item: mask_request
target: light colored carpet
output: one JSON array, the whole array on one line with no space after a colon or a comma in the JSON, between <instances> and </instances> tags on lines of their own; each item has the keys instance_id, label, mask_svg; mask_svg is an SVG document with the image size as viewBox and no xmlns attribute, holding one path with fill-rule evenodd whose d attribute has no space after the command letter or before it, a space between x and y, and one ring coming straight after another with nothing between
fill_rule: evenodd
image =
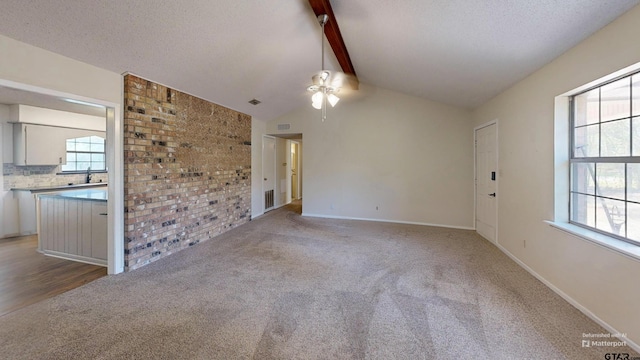
<instances>
[{"instance_id":1,"label":"light colored carpet","mask_svg":"<svg viewBox=\"0 0 640 360\"><path fill-rule=\"evenodd\" d=\"M628 348L581 347L582 333L607 333L472 231L432 227L300 217L300 206L289 206L271 212L243 226L130 273L106 277L53 298L0 317L0 358L5 359L544 359L603 359L606 352L627 352L639 356Z\"/></svg>"}]
</instances>

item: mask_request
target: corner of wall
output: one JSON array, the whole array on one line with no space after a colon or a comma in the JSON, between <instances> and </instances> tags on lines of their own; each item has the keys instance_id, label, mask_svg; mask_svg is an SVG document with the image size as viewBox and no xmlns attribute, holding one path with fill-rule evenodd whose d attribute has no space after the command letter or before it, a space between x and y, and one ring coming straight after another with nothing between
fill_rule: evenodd
<instances>
[{"instance_id":1,"label":"corner of wall","mask_svg":"<svg viewBox=\"0 0 640 360\"><path fill-rule=\"evenodd\" d=\"M264 213L262 202L262 187L263 183L262 178L262 136L266 134L266 129L267 127L265 122L254 118L252 118L251 131L251 162L252 170L251 193L251 209L252 219L261 215Z\"/></svg>"}]
</instances>

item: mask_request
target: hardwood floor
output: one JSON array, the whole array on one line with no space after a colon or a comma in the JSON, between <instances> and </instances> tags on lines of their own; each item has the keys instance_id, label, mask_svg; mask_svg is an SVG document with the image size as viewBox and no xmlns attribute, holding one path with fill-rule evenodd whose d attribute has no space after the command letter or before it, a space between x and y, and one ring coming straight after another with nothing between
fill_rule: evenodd
<instances>
[{"instance_id":1,"label":"hardwood floor","mask_svg":"<svg viewBox=\"0 0 640 360\"><path fill-rule=\"evenodd\" d=\"M0 316L62 293L92 281L106 275L108 270L104 267L98 266L46 256L36 251L37 245L37 235L31 235L4 239L0 239Z\"/></svg>"}]
</instances>

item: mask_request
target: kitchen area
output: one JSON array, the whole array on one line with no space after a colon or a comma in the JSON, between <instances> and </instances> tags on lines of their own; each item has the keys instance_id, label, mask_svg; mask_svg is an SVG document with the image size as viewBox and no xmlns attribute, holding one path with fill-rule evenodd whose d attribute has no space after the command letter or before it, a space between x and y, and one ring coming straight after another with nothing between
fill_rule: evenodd
<instances>
[{"instance_id":1,"label":"kitchen area","mask_svg":"<svg viewBox=\"0 0 640 360\"><path fill-rule=\"evenodd\" d=\"M64 291L105 275L107 264L107 193L106 124L105 109L91 104L73 103L61 99L0 86L0 157L2 161L0 204L0 303L0 316L39 298Z\"/></svg>"}]
</instances>

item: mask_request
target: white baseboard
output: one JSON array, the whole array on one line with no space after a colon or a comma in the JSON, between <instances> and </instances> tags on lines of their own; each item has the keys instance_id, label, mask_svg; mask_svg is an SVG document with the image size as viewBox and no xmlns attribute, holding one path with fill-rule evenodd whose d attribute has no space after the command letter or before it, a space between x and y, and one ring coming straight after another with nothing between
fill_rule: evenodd
<instances>
[{"instance_id":1,"label":"white baseboard","mask_svg":"<svg viewBox=\"0 0 640 360\"><path fill-rule=\"evenodd\" d=\"M332 219L351 220L369 221L376 222L392 223L403 224L415 225L428 226L448 228L454 229L471 230L476 230L472 227L468 227L451 225L438 224L419 222L414 222L395 220L368 218L353 217L330 215L319 214L305 213L303 211L302 216L311 217Z\"/></svg>"},{"instance_id":2,"label":"white baseboard","mask_svg":"<svg viewBox=\"0 0 640 360\"><path fill-rule=\"evenodd\" d=\"M577 309L604 328L612 334L620 334L624 332L618 331L612 326L607 323L594 314L588 309L582 305L577 301L565 293L536 272L523 262L499 244L494 244L511 259L528 272ZM640 353L640 346L636 343L627 338L625 338L620 341L625 341L628 346Z\"/></svg>"},{"instance_id":3,"label":"white baseboard","mask_svg":"<svg viewBox=\"0 0 640 360\"><path fill-rule=\"evenodd\" d=\"M49 250L38 251L47 256L49 256L69 260L76 261L99 266L107 267L107 260L105 260L77 255L65 253Z\"/></svg>"},{"instance_id":4,"label":"white baseboard","mask_svg":"<svg viewBox=\"0 0 640 360\"><path fill-rule=\"evenodd\" d=\"M262 212L251 216L251 220L253 220L259 217L264 215L269 212L280 208L284 206L288 205L288 203L286 204L282 204L275 206L267 211L262 211Z\"/></svg>"}]
</instances>

